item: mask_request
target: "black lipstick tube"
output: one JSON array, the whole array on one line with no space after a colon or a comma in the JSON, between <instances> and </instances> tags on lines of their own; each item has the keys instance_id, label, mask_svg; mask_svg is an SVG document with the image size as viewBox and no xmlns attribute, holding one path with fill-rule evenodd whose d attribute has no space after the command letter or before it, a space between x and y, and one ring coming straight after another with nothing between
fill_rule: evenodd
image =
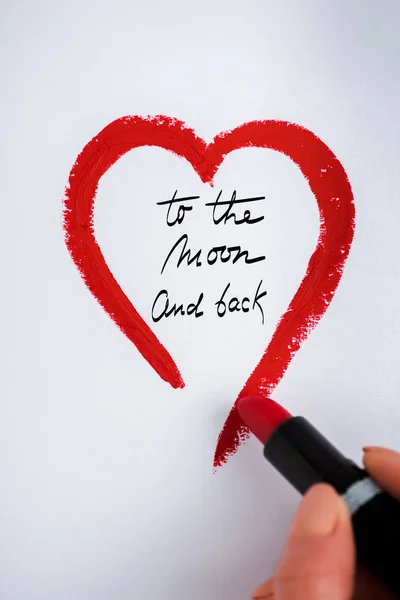
<instances>
[{"instance_id":1,"label":"black lipstick tube","mask_svg":"<svg viewBox=\"0 0 400 600\"><path fill-rule=\"evenodd\" d=\"M378 579L400 599L400 503L380 489L370 478L367 472L345 457L305 419L301 417L292 417L283 422L270 436L264 447L264 454L267 459L302 495L314 484L324 482L332 485L343 498L351 512L358 560Z\"/></svg>"}]
</instances>

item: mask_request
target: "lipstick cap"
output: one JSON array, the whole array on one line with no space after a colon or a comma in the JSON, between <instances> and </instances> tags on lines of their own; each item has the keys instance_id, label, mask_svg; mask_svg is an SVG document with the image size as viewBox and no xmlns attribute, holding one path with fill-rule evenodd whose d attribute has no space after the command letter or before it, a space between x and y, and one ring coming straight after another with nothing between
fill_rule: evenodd
<instances>
[{"instance_id":1,"label":"lipstick cap","mask_svg":"<svg viewBox=\"0 0 400 600\"><path fill-rule=\"evenodd\" d=\"M267 459L300 493L304 494L308 488L317 483L321 482L330 483L341 495L357 481L366 477L366 472L342 454L303 417L293 417L283 422L271 435L264 446L264 454Z\"/></svg>"}]
</instances>

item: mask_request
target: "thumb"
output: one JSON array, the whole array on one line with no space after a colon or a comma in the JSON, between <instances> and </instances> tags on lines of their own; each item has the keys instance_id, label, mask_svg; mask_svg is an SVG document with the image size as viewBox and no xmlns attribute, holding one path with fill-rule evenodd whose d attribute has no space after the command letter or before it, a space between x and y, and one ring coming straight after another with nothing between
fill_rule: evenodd
<instances>
[{"instance_id":1,"label":"thumb","mask_svg":"<svg viewBox=\"0 0 400 600\"><path fill-rule=\"evenodd\" d=\"M291 531L276 575L275 586L277 600L348 600L352 597L355 565L355 551L349 514L345 504L332 487L325 484L318 484L307 492L295 516Z\"/></svg>"}]
</instances>

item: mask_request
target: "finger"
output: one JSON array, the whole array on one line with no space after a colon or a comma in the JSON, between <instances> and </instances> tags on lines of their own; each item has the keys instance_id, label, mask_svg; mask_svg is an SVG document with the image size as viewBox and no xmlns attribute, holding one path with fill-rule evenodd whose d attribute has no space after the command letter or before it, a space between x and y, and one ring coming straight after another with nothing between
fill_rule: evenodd
<instances>
[{"instance_id":1,"label":"finger","mask_svg":"<svg viewBox=\"0 0 400 600\"><path fill-rule=\"evenodd\" d=\"M392 450L376 447L368 447L364 449L363 463L366 469L374 480L391 495L400 500L400 454Z\"/></svg>"},{"instance_id":2,"label":"finger","mask_svg":"<svg viewBox=\"0 0 400 600\"><path fill-rule=\"evenodd\" d=\"M321 600L350 600L354 583L355 552L349 513L343 501L331 487L325 484L318 484L307 492L296 514L283 556L276 575L275 582L276 600Z\"/></svg>"},{"instance_id":3,"label":"finger","mask_svg":"<svg viewBox=\"0 0 400 600\"><path fill-rule=\"evenodd\" d=\"M252 596L252 600L276 600L274 578L271 578L262 584L253 592Z\"/></svg>"}]
</instances>

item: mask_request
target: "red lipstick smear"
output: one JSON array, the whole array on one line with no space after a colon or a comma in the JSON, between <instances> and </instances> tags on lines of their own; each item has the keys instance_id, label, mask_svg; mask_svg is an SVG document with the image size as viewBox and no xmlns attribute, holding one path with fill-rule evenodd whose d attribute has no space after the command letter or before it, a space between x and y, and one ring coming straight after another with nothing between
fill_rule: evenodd
<instances>
[{"instance_id":1,"label":"red lipstick smear","mask_svg":"<svg viewBox=\"0 0 400 600\"><path fill-rule=\"evenodd\" d=\"M247 147L267 148L283 153L299 167L316 199L320 216L320 234L315 250L310 258L305 275L289 306L280 319L271 340L255 369L245 384L228 416L218 439L214 460L214 468L224 464L250 434L249 430L241 419L237 410L237 400L246 396L261 396L267 399L281 379L296 352L323 315L330 303L340 280L353 238L355 214L352 191L346 174L341 164L329 148L311 132L297 125L280 121L254 121L218 135L208 145L181 121L163 116L148 117L128 116L112 122L88 143L78 157L71 171L64 201L64 228L67 247L87 287L125 335L133 342L146 360L161 377L175 388L184 387L183 379L172 357L136 310L115 279L107 265L94 234L93 214L95 197L100 179L117 160L130 150L144 146L158 146L186 159L204 183L210 183L226 155L235 150Z\"/></svg>"}]
</instances>

